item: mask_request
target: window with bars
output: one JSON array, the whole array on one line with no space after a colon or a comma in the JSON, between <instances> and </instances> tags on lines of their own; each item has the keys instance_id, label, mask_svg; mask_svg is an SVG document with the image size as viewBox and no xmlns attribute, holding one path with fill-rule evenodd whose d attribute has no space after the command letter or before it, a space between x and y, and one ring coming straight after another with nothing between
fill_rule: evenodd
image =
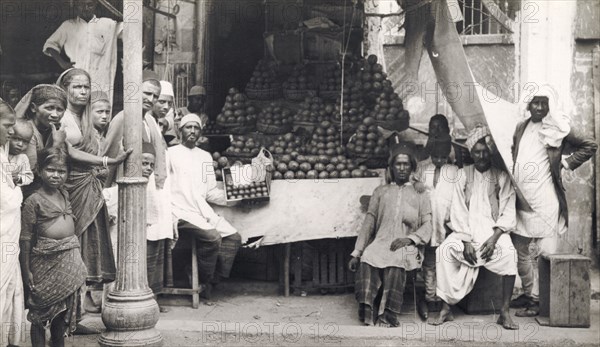
<instances>
[{"instance_id":1,"label":"window with bars","mask_svg":"<svg viewBox=\"0 0 600 347\"><path fill-rule=\"evenodd\" d=\"M471 36L480 36L487 37L493 41L499 41L496 43L512 43L511 33L512 35L511 24L515 18L517 12L520 7L520 0L458 0L458 6L463 16L463 20L456 23L458 32L463 37L463 41L477 43L482 43L480 40L472 41Z\"/></svg>"}]
</instances>

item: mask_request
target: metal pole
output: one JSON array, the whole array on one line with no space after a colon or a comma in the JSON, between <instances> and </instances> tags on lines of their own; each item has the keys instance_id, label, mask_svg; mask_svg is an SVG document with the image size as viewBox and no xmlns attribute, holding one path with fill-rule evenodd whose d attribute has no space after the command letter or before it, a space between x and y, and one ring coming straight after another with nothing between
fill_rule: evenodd
<instances>
[{"instance_id":1,"label":"metal pole","mask_svg":"<svg viewBox=\"0 0 600 347\"><path fill-rule=\"evenodd\" d=\"M123 5L124 20L123 45L126 49L123 57L124 77L124 111L127 116L124 119L124 147L134 149L126 161L124 177L117 181L119 188L119 200L117 276L114 286L108 295L102 311L102 318L107 330L101 334L98 343L102 346L162 346L162 335L154 328L159 318L159 308L148 285L146 263L146 200L145 196L147 180L141 176L142 110L142 35L143 29L142 12L142 0L124 0Z\"/></svg>"}]
</instances>

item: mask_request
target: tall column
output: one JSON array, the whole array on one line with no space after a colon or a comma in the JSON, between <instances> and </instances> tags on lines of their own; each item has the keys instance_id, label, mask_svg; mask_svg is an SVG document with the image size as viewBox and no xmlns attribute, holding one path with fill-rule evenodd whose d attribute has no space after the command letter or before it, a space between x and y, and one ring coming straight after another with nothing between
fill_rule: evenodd
<instances>
[{"instance_id":1,"label":"tall column","mask_svg":"<svg viewBox=\"0 0 600 347\"><path fill-rule=\"evenodd\" d=\"M197 45L196 50L196 71L195 75L196 79L196 85L201 85L205 87L207 91L207 99L204 111L209 113L212 111L214 104L214 89L212 85L212 80L210 70L211 66L210 51L210 15L214 15L211 0L202 0L200 1L196 1L196 24L195 33Z\"/></svg>"},{"instance_id":2,"label":"tall column","mask_svg":"<svg viewBox=\"0 0 600 347\"><path fill-rule=\"evenodd\" d=\"M141 176L142 112L141 88L142 82L142 0L125 0L123 4L125 21L123 34L124 56L124 111L127 116L124 119L124 147L134 149L126 161L124 177L117 181L119 187L117 276L114 286L108 295L102 311L102 319L107 329L100 337L98 341L101 346L162 346L162 336L155 328L159 315L159 308L148 285L146 265L146 200L145 196L147 180Z\"/></svg>"}]
</instances>

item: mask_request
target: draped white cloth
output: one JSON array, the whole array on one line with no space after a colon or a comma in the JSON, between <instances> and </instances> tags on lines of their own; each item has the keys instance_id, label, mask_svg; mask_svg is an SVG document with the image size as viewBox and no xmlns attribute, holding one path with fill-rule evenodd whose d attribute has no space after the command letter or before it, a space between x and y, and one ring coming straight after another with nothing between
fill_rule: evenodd
<instances>
[{"instance_id":1,"label":"draped white cloth","mask_svg":"<svg viewBox=\"0 0 600 347\"><path fill-rule=\"evenodd\" d=\"M471 197L465 195L467 182L471 177L462 168L459 172L459 181L454 186L454 191L451 209L451 223L454 230L438 248L436 252L436 264L437 294L442 300L451 305L457 303L472 290L478 275L479 267L483 266L487 269L499 275L517 275L517 256L509 236L506 232L500 236L493 254L489 261L482 259L480 251L477 251L477 261L475 265L468 264L463 255L464 246L463 241L471 242L476 251L494 232L493 228L497 227L505 231L513 230L516 224L515 199L515 194L507 174L494 168L482 173L469 167L474 171L471 186ZM489 194L490 190L494 191L490 185L494 185L497 179L499 184L498 201L499 215L496 221L492 216L492 211Z\"/></svg>"},{"instance_id":2,"label":"draped white cloth","mask_svg":"<svg viewBox=\"0 0 600 347\"><path fill-rule=\"evenodd\" d=\"M446 230L445 225L450 219L450 208L454 189L454 185L458 180L459 167L449 164L443 165L440 170L439 179L437 184L434 188L435 165L433 163L424 161L419 163L419 167L416 178L419 181L424 183L428 191L431 200L432 220L432 224L433 230L430 242L430 246L435 247L439 246L444 240L446 235Z\"/></svg>"},{"instance_id":3,"label":"draped white cloth","mask_svg":"<svg viewBox=\"0 0 600 347\"><path fill-rule=\"evenodd\" d=\"M517 209L517 225L515 233L525 237L536 238L550 237L567 232L566 222L560 213L560 209L558 199L551 174L550 163L543 137L541 132L544 126L541 122L535 123L530 121L524 131L514 168L516 182L523 195L533 210L529 212Z\"/></svg>"},{"instance_id":4,"label":"draped white cloth","mask_svg":"<svg viewBox=\"0 0 600 347\"><path fill-rule=\"evenodd\" d=\"M24 302L23 286L19 261L19 241L21 225L21 210L22 196L21 189L14 185L11 175L5 168L9 163L5 147L0 147L0 264L0 321L2 325L0 332L0 342L4 347L8 344L19 345L21 337L21 330L24 326L23 322Z\"/></svg>"}]
</instances>

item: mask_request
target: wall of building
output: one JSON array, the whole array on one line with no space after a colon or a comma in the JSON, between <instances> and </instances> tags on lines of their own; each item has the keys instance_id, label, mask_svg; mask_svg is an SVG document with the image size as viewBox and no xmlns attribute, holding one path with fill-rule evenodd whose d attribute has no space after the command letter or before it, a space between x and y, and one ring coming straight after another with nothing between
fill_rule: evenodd
<instances>
[{"instance_id":1,"label":"wall of building","mask_svg":"<svg viewBox=\"0 0 600 347\"><path fill-rule=\"evenodd\" d=\"M592 72L592 52L598 41L577 41L576 30L593 13L588 6L592 2L554 1L529 1L523 3L536 11L529 21L519 21L520 43L517 47L517 57L520 70L520 84L532 83L541 84L547 83L553 86L559 94L564 112L571 116L572 128L577 129L583 136L594 137L594 116ZM594 227L595 209L595 177L593 161L588 161L575 171L563 170L563 177L569 209L569 228L565 234L545 241L542 246L545 251L557 252L581 253L592 257L595 253L594 245L595 233ZM592 28L585 23L584 27Z\"/></svg>"},{"instance_id":2,"label":"wall of building","mask_svg":"<svg viewBox=\"0 0 600 347\"><path fill-rule=\"evenodd\" d=\"M489 85L500 91L503 99L518 103L522 112L526 108L523 99L531 89L544 84L551 84L561 96L563 110L572 117L573 127L581 131L584 136L594 136L595 115L593 90L592 61L592 52L598 45L598 30L599 6L597 1L524 1L514 23L514 44L482 45L464 45L466 55L476 80L484 86ZM596 252L594 242L596 235L595 169L593 161L588 161L577 170L563 172L569 210L570 227L566 234L542 243L546 252L573 252L593 256ZM411 124L425 129L430 116L438 112L446 114L455 128L460 129L461 124L435 90L436 79L428 55L424 52L419 71L418 90L405 98L405 105L411 112ZM407 87L405 83L407 78L404 68L405 49L401 43L384 45L384 53L388 74L399 94ZM404 137L423 142L424 137L408 130ZM371 33L371 41L375 42L379 36ZM368 50L376 52L375 47Z\"/></svg>"}]
</instances>

